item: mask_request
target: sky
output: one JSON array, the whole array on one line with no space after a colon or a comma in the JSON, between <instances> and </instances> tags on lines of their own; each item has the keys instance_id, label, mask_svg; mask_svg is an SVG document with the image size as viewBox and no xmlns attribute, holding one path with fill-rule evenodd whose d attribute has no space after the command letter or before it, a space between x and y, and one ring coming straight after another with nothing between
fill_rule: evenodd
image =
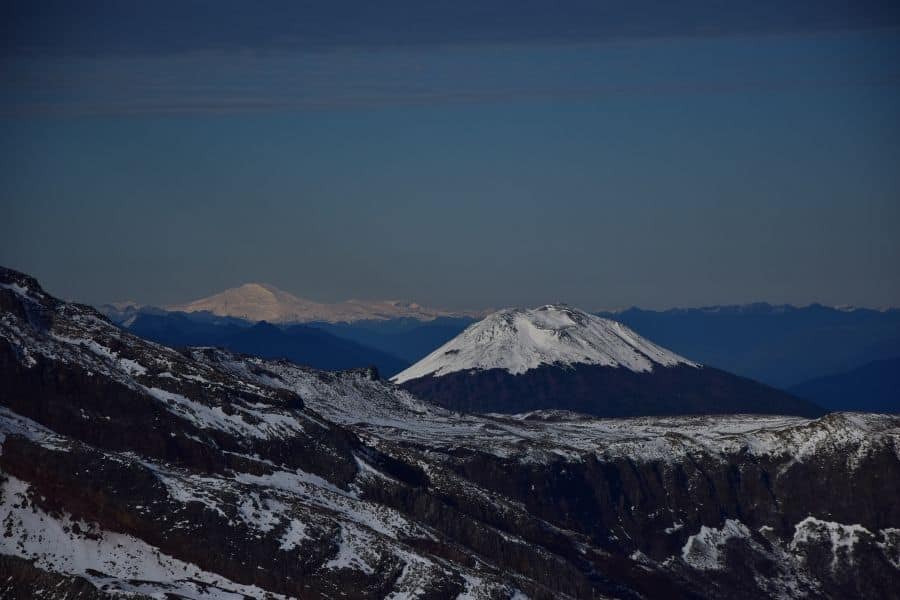
<instances>
[{"instance_id":1,"label":"sky","mask_svg":"<svg viewBox=\"0 0 900 600\"><path fill-rule=\"evenodd\" d=\"M879 1L589 2L585 1L329 2L130 1L40 2L11 0L0 7L0 264L34 274L52 294L92 303L129 299L160 305L193 299L250 281L266 282L313 300L395 298L451 308L481 308L563 301L586 308L693 306L757 301L900 307L900 5Z\"/></svg>"}]
</instances>

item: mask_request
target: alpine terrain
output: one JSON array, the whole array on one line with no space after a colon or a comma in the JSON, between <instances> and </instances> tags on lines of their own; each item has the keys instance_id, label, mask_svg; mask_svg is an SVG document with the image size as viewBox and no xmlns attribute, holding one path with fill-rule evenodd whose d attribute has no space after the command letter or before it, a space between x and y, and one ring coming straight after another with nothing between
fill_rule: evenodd
<instances>
[{"instance_id":1,"label":"alpine terrain","mask_svg":"<svg viewBox=\"0 0 900 600\"><path fill-rule=\"evenodd\" d=\"M542 409L562 409L602 416L749 413L819 416L823 411L814 404L753 381L696 363L649 342L622 324L564 305L548 305L533 309L510 309L499 311L474 324L418 362L391 379L418 396L451 409L478 412L514 413Z\"/></svg>"},{"instance_id":2,"label":"alpine terrain","mask_svg":"<svg viewBox=\"0 0 900 600\"><path fill-rule=\"evenodd\" d=\"M207 347L174 350L119 329L92 308L52 298L28 275L0 268L0 596L7 598L384 598L517 599L676 598L900 598L900 416L837 412L817 419L780 415L682 416L605 420L557 410L486 416L461 414L419 399L368 370L327 372ZM448 360L431 359L438 379L484 366L516 377L545 367L622 369L640 378L668 368L701 375L707 370L654 346L610 322L589 320L573 309L547 308L497 314L442 350ZM462 343L483 338L507 345L507 355Z\"/></svg>"}]
</instances>

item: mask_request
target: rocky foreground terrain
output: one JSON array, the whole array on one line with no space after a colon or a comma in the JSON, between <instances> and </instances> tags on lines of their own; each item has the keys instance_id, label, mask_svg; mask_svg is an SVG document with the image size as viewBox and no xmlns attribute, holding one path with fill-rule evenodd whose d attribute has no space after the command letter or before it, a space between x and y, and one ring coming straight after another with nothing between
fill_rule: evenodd
<instances>
[{"instance_id":1,"label":"rocky foreground terrain","mask_svg":"<svg viewBox=\"0 0 900 600\"><path fill-rule=\"evenodd\" d=\"M330 373L203 348L178 351L127 335L89 307L57 301L24 274L0 269L0 596L12 598L103 598L117 596L211 598L729 598L900 598L900 417L841 413L813 420L787 416L725 416L595 419L561 411L487 416L461 415L419 400L368 370Z\"/></svg>"}]
</instances>

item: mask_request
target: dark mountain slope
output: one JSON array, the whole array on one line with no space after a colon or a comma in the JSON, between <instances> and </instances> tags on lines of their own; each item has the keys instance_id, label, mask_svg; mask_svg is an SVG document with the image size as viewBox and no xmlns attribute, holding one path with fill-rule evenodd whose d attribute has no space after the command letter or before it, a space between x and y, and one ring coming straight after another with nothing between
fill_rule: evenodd
<instances>
[{"instance_id":1,"label":"dark mountain slope","mask_svg":"<svg viewBox=\"0 0 900 600\"><path fill-rule=\"evenodd\" d=\"M406 362L383 352L330 334L318 328L299 325L280 327L263 322L252 324L229 318L204 319L180 313L139 314L129 322L128 331L144 338L171 346L216 346L239 352L271 358L286 358L297 363L328 370L335 370L373 366L386 376L390 376L408 366Z\"/></svg>"},{"instance_id":2,"label":"dark mountain slope","mask_svg":"<svg viewBox=\"0 0 900 600\"><path fill-rule=\"evenodd\" d=\"M546 409L565 410L606 417L627 417L653 415L722 414L784 414L816 417L824 414L824 410L812 402L765 385L709 367L700 369L684 366L658 368L649 373L638 373L626 369L584 365L573 365L566 368L542 366L514 376L501 368L476 372L457 372L437 377L426 377L403 382L403 387L417 396L454 410L488 413L515 413Z\"/></svg>"},{"instance_id":3,"label":"dark mountain slope","mask_svg":"<svg viewBox=\"0 0 900 600\"><path fill-rule=\"evenodd\" d=\"M474 320L469 318L455 318L441 317L430 321L419 321L411 319L403 319L384 321L363 321L352 323L313 323L309 325L323 329L336 336L354 341L368 347L377 349L407 361L411 364L419 360L463 331Z\"/></svg>"},{"instance_id":4,"label":"dark mountain slope","mask_svg":"<svg viewBox=\"0 0 900 600\"><path fill-rule=\"evenodd\" d=\"M871 362L861 367L842 373L816 379L791 387L789 391L796 396L810 400L829 410L847 410L873 412L900 413L900 358Z\"/></svg>"}]
</instances>

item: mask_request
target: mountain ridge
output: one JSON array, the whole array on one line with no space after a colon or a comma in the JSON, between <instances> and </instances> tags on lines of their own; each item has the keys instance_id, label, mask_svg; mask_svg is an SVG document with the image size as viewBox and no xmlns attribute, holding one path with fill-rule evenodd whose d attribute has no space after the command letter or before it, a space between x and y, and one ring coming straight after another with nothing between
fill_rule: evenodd
<instances>
[{"instance_id":1,"label":"mountain ridge","mask_svg":"<svg viewBox=\"0 0 900 600\"><path fill-rule=\"evenodd\" d=\"M900 310L860 308L848 311L817 304L802 307L764 303L671 309L660 311L633 308L597 314L622 323L646 338L692 360L783 389L817 378L841 373L874 361L900 355ZM460 333L471 323L471 318L438 318L426 321L410 318L333 323L311 322L307 324L414 364ZM113 320L125 326L139 313L163 314L165 310L148 307L136 308L134 301L118 308L108 304L96 307ZM195 311L191 318L212 322L229 318Z\"/></svg>"},{"instance_id":2,"label":"mountain ridge","mask_svg":"<svg viewBox=\"0 0 900 600\"><path fill-rule=\"evenodd\" d=\"M323 303L301 298L269 284L261 283L247 283L203 298L185 303L166 306L167 310L177 312L195 312L204 311L220 316L236 317L253 321L266 321L275 323L316 322L336 323L369 320L383 320L399 318L414 318L425 321L444 316L466 316L480 313L461 311L450 311L422 306L416 303L393 300L382 300L368 301L352 299L336 303Z\"/></svg>"},{"instance_id":3,"label":"mountain ridge","mask_svg":"<svg viewBox=\"0 0 900 600\"><path fill-rule=\"evenodd\" d=\"M213 346L272 359L285 358L300 364L327 370L336 370L374 366L387 377L409 366L409 362L363 344L336 336L323 329L303 324L291 324L277 325L264 321L253 323L237 320L231 317L214 317L208 320L197 317L198 313L167 313L159 314L139 313L130 317L121 325L125 330L149 340L175 347L194 346Z\"/></svg>"},{"instance_id":4,"label":"mountain ridge","mask_svg":"<svg viewBox=\"0 0 900 600\"><path fill-rule=\"evenodd\" d=\"M846 371L872 361L900 355L900 310L892 309L881 311L864 308L846 311L815 304L806 307L780 306L762 304L742 307L720 307L658 311L635 308L600 315L620 321L635 331L676 352L709 365L785 389L810 379Z\"/></svg>"},{"instance_id":5,"label":"mountain ridge","mask_svg":"<svg viewBox=\"0 0 900 600\"><path fill-rule=\"evenodd\" d=\"M806 398L830 410L860 410L868 412L900 413L900 357L873 361L847 371L813 379L791 387L789 391L799 397Z\"/></svg>"},{"instance_id":6,"label":"mountain ridge","mask_svg":"<svg viewBox=\"0 0 900 600\"><path fill-rule=\"evenodd\" d=\"M900 307L890 305L877 307L850 305L832 305L819 302L811 302L806 304L776 303L765 301L755 301L743 303L715 304L692 306L671 306L667 308L654 309L646 308L636 305L619 308L603 309L590 312L599 315L608 315L619 314L631 311L640 311L660 313L685 313L692 312L744 314L751 313L781 313L791 311L802 311L808 309L822 309L850 313L864 311L883 313L900 311Z\"/></svg>"}]
</instances>

